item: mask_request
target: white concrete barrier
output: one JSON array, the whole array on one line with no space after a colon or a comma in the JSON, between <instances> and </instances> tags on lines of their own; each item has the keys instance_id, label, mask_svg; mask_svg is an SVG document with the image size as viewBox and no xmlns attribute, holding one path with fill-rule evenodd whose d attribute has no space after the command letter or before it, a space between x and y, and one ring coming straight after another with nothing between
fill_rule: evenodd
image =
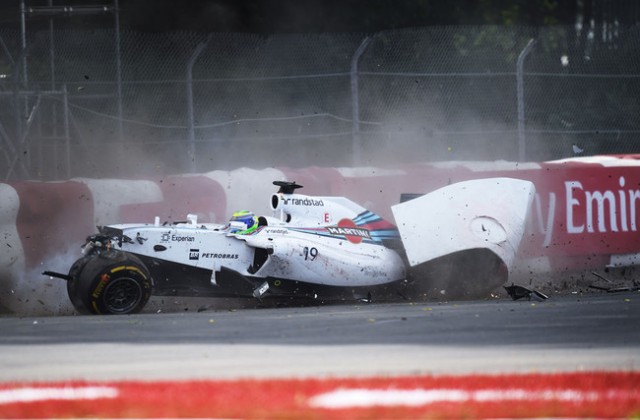
<instances>
[{"instance_id":1,"label":"white concrete barrier","mask_svg":"<svg viewBox=\"0 0 640 420\"><path fill-rule=\"evenodd\" d=\"M215 171L204 174L209 178L219 183L224 189L226 197L226 218L229 218L235 211L242 210L247 210L252 211L257 214L262 214L271 215L270 200L271 195L276 187L271 182L278 180L284 180L285 176L283 172L279 170L271 168L259 170L244 168L240 168L229 172L223 171Z\"/></svg>"},{"instance_id":2,"label":"white concrete barrier","mask_svg":"<svg viewBox=\"0 0 640 420\"><path fill-rule=\"evenodd\" d=\"M0 236L0 282L0 312L5 312L15 310L16 303L20 303L16 300L15 292L17 279L22 276L25 270L25 257L21 242L17 228L17 218L20 205L18 194L14 188L6 184L0 184Z\"/></svg>"},{"instance_id":3,"label":"white concrete barrier","mask_svg":"<svg viewBox=\"0 0 640 420\"><path fill-rule=\"evenodd\" d=\"M71 180L87 185L90 191L92 196L94 210L93 215L93 221L94 225L98 225L111 224L115 220L119 221L121 217L120 212L123 205L161 202L163 199L163 195L159 187L155 182L143 180L131 180L109 179L100 180L85 178L75 178Z\"/></svg>"}]
</instances>

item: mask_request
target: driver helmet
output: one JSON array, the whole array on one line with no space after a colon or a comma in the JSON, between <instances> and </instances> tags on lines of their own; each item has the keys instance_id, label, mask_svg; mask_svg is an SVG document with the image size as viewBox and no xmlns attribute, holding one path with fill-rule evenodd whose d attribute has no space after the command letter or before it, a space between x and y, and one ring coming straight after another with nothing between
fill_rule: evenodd
<instances>
[{"instance_id":1,"label":"driver helmet","mask_svg":"<svg viewBox=\"0 0 640 420\"><path fill-rule=\"evenodd\" d=\"M258 219L253 212L242 210L234 213L233 214L230 220L232 222L242 222L247 227L244 229L236 229L232 228L231 233L242 234L248 234L252 233L257 230L258 226Z\"/></svg>"}]
</instances>

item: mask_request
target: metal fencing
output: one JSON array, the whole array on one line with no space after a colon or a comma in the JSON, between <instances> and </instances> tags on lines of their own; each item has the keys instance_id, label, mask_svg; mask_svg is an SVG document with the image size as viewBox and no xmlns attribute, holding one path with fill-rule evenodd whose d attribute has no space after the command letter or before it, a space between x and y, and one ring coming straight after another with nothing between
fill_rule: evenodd
<instances>
[{"instance_id":1,"label":"metal fencing","mask_svg":"<svg viewBox=\"0 0 640 420\"><path fill-rule=\"evenodd\" d=\"M104 30L86 31L49 31L28 33L27 49L22 49L18 32L0 31L0 175L5 179L62 179L76 176L107 177L155 176L169 173L198 172L239 167L388 165L438 160L548 160L580 155L640 152L640 27L619 27L600 33L578 27L480 27L432 27L382 32L367 36L360 34L281 35L168 33L156 34Z\"/></svg>"}]
</instances>

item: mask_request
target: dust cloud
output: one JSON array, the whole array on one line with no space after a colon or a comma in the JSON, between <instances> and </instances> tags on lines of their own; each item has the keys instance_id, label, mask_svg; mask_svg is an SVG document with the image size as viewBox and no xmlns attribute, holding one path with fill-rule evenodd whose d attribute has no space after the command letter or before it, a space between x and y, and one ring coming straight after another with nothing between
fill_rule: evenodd
<instances>
[{"instance_id":1,"label":"dust cloud","mask_svg":"<svg viewBox=\"0 0 640 420\"><path fill-rule=\"evenodd\" d=\"M234 81L227 82L227 90L220 94L221 88L216 83L195 85L196 113L194 143L189 142L189 133L185 126L185 86L182 82L144 93L128 83L126 88L125 119L122 123L123 136L119 139L117 127L113 120L105 121L73 108L74 149L70 171L72 177L138 179L159 178L177 174L230 170L245 167L257 169L280 167L290 168L372 166L379 167L398 166L419 162L513 159L517 156L517 134L512 121L493 121L469 109L450 111L440 100L429 100L428 90L417 99L409 96L394 99L417 106L403 105L399 111L380 110L377 102L368 99L362 83L361 122L356 131L361 143L361 157L354 156L354 127L351 117L350 79L347 73L325 85L302 82L277 81L265 86L256 87L256 81L245 81L244 89ZM78 256L70 253L49 259L36 269L10 275L10 281L2 281L0 311L28 316L43 315L60 315L73 313L63 280L49 278L40 274L44 269L65 273ZM44 179L59 180L64 159L49 159L39 169ZM277 68L269 68L269 74L292 74L285 62ZM482 99L487 103L504 101L504 93L496 91L494 97L488 95ZM160 299L153 301L180 307L181 299ZM347 69L351 56L343 55L339 59ZM55 156L62 154L62 145L50 153ZM162 310L162 306L151 306L156 310ZM196 153L189 154L192 146ZM265 49L270 42L261 45Z\"/></svg>"},{"instance_id":2,"label":"dust cloud","mask_svg":"<svg viewBox=\"0 0 640 420\"><path fill-rule=\"evenodd\" d=\"M52 278L41 273L46 270L66 274L75 260L80 257L80 253L76 256L69 252L49 258L38 267L27 270L14 270L6 272L4 278L0 279L0 315L41 316L70 315L74 313L74 309L68 297L66 287L66 281L58 278Z\"/></svg>"}]
</instances>

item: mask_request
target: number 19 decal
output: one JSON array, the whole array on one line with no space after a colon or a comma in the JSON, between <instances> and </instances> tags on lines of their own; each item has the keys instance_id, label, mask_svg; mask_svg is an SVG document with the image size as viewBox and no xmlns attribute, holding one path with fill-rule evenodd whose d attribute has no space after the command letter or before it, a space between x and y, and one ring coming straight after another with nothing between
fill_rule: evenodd
<instances>
[{"instance_id":1,"label":"number 19 decal","mask_svg":"<svg viewBox=\"0 0 640 420\"><path fill-rule=\"evenodd\" d=\"M310 247L304 247L303 251L304 259L312 261L315 260L318 255L318 251L317 248L313 247L309 248Z\"/></svg>"}]
</instances>

